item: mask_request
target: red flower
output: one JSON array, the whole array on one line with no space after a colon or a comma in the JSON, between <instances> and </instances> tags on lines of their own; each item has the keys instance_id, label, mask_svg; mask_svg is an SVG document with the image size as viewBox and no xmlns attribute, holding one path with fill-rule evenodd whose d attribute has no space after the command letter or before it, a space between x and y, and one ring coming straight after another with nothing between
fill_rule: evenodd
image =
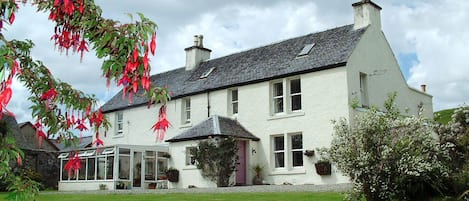
<instances>
[{"instance_id":1,"label":"red flower","mask_svg":"<svg viewBox=\"0 0 469 201\"><path fill-rule=\"evenodd\" d=\"M104 145L104 144L103 140L100 139L98 131L96 134L96 138L94 142L92 144L96 146L97 147L97 151L98 155L100 153L100 149L99 147Z\"/></svg>"},{"instance_id":2,"label":"red flower","mask_svg":"<svg viewBox=\"0 0 469 201\"><path fill-rule=\"evenodd\" d=\"M17 162L18 166L21 166L22 165L22 161L21 157L19 153L17 153Z\"/></svg>"},{"instance_id":3,"label":"red flower","mask_svg":"<svg viewBox=\"0 0 469 201\"><path fill-rule=\"evenodd\" d=\"M39 119L37 123L36 121L36 125L35 123L34 126L36 130L36 136L38 139L39 147L42 147L43 141L43 139L47 138L47 136L44 132L43 130L43 126L40 121Z\"/></svg>"},{"instance_id":4,"label":"red flower","mask_svg":"<svg viewBox=\"0 0 469 201\"><path fill-rule=\"evenodd\" d=\"M88 129L84 123L84 121L79 119L77 122L78 126L77 125L75 129L77 129L81 131L86 130L84 131L88 130Z\"/></svg>"},{"instance_id":5,"label":"red flower","mask_svg":"<svg viewBox=\"0 0 469 201\"><path fill-rule=\"evenodd\" d=\"M152 39L150 43L150 48L152 55L155 55L155 51L157 46L156 41L156 32L154 32L152 36Z\"/></svg>"},{"instance_id":6,"label":"red flower","mask_svg":"<svg viewBox=\"0 0 469 201\"><path fill-rule=\"evenodd\" d=\"M68 171L68 175L70 178L72 170L73 172L74 170L76 174L80 168L81 170L82 165L81 164L81 160L77 153L74 153L76 154L72 157L70 157L69 161L65 164L64 169Z\"/></svg>"},{"instance_id":7,"label":"red flower","mask_svg":"<svg viewBox=\"0 0 469 201\"><path fill-rule=\"evenodd\" d=\"M137 44L135 44L133 54L133 62L137 62L138 60L138 51Z\"/></svg>"},{"instance_id":8,"label":"red flower","mask_svg":"<svg viewBox=\"0 0 469 201\"><path fill-rule=\"evenodd\" d=\"M158 120L152 127L154 132L157 132L157 141L162 141L166 132L166 131L171 125L169 121L167 120L166 115L166 105L162 105L160 108L159 113Z\"/></svg>"},{"instance_id":9,"label":"red flower","mask_svg":"<svg viewBox=\"0 0 469 201\"><path fill-rule=\"evenodd\" d=\"M53 88L50 89L42 94L41 99L42 100L51 100L55 99L55 98L57 95L57 93L55 89Z\"/></svg>"},{"instance_id":10,"label":"red flower","mask_svg":"<svg viewBox=\"0 0 469 201\"><path fill-rule=\"evenodd\" d=\"M146 50L143 58L144 71L148 71L149 61L148 54L148 50Z\"/></svg>"},{"instance_id":11,"label":"red flower","mask_svg":"<svg viewBox=\"0 0 469 201\"><path fill-rule=\"evenodd\" d=\"M9 18L9 23L12 24L13 24L14 20L15 20L15 16L14 12L12 12Z\"/></svg>"},{"instance_id":12,"label":"red flower","mask_svg":"<svg viewBox=\"0 0 469 201\"><path fill-rule=\"evenodd\" d=\"M82 61L85 50L86 52L90 51L88 50L86 41L83 39L82 39L79 46L77 50L81 53L80 60Z\"/></svg>"},{"instance_id":13,"label":"red flower","mask_svg":"<svg viewBox=\"0 0 469 201\"><path fill-rule=\"evenodd\" d=\"M118 86L123 85L124 87L128 85L131 81L129 77L128 77L125 73L121 79L119 79L118 84Z\"/></svg>"}]
</instances>

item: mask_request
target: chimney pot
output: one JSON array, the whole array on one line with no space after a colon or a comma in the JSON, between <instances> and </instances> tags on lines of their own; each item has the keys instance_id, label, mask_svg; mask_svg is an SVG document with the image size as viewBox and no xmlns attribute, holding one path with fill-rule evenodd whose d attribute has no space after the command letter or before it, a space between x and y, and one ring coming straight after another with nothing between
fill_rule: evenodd
<instances>
[{"instance_id":1,"label":"chimney pot","mask_svg":"<svg viewBox=\"0 0 469 201\"><path fill-rule=\"evenodd\" d=\"M426 92L426 85L424 84L421 85L421 90L424 92Z\"/></svg>"}]
</instances>

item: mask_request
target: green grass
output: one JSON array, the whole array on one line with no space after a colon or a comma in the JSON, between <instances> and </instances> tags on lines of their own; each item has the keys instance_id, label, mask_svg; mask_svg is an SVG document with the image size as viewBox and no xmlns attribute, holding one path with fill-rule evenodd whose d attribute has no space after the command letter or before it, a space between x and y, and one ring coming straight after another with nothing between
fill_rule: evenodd
<instances>
[{"instance_id":1,"label":"green grass","mask_svg":"<svg viewBox=\"0 0 469 201\"><path fill-rule=\"evenodd\" d=\"M447 124L451 119L451 117L455 109L455 108L451 109L448 109L439 111L434 113L434 117L435 121L436 121L442 124Z\"/></svg>"},{"instance_id":2,"label":"green grass","mask_svg":"<svg viewBox=\"0 0 469 201\"><path fill-rule=\"evenodd\" d=\"M277 192L275 193L218 193L214 194L204 193L195 193L197 194L183 193L157 194L41 194L39 195L37 201L63 201L61 200L73 201L132 201L136 200L141 201L156 201L154 200L163 201L211 201L311 201L315 200L322 201L340 201L344 198L344 194L333 192L322 192L318 193L308 192ZM0 193L0 201L3 201L7 194L5 193Z\"/></svg>"}]
</instances>

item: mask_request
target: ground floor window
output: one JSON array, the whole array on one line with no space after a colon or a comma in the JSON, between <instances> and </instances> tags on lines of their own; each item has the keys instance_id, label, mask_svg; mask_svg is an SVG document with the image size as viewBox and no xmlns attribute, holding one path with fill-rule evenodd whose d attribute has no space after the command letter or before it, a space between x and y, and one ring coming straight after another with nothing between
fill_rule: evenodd
<instances>
[{"instance_id":1,"label":"ground floor window","mask_svg":"<svg viewBox=\"0 0 469 201\"><path fill-rule=\"evenodd\" d=\"M302 133L287 133L285 134L271 135L272 158L273 162L275 168L286 168L303 167L303 142Z\"/></svg>"}]
</instances>

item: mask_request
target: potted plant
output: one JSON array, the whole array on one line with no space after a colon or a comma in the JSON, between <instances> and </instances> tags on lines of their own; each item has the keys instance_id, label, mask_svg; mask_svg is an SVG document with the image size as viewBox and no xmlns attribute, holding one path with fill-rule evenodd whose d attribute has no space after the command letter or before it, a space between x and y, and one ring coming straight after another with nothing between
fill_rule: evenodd
<instances>
[{"instance_id":1,"label":"potted plant","mask_svg":"<svg viewBox=\"0 0 469 201\"><path fill-rule=\"evenodd\" d=\"M317 148L316 151L318 152L319 156L319 158L315 164L315 168L318 175L331 175L331 165L329 156L327 148Z\"/></svg>"},{"instance_id":2,"label":"potted plant","mask_svg":"<svg viewBox=\"0 0 469 201\"><path fill-rule=\"evenodd\" d=\"M305 156L310 157L314 156L315 155L315 151L313 150L305 150L304 153Z\"/></svg>"},{"instance_id":3,"label":"potted plant","mask_svg":"<svg viewBox=\"0 0 469 201\"><path fill-rule=\"evenodd\" d=\"M107 188L106 184L100 184L99 187L100 190L106 190Z\"/></svg>"},{"instance_id":4,"label":"potted plant","mask_svg":"<svg viewBox=\"0 0 469 201\"><path fill-rule=\"evenodd\" d=\"M171 182L178 182L179 180L179 171L177 169L170 167L166 172L167 179Z\"/></svg>"},{"instance_id":5,"label":"potted plant","mask_svg":"<svg viewBox=\"0 0 469 201\"><path fill-rule=\"evenodd\" d=\"M164 152L161 156L165 158L169 158L167 159L171 158L171 156L168 152Z\"/></svg>"},{"instance_id":6,"label":"potted plant","mask_svg":"<svg viewBox=\"0 0 469 201\"><path fill-rule=\"evenodd\" d=\"M263 177L262 172L264 168L265 167L258 164L254 166L253 165L252 169L255 173L255 176L254 176L252 181L253 185L262 185L263 183Z\"/></svg>"}]
</instances>

